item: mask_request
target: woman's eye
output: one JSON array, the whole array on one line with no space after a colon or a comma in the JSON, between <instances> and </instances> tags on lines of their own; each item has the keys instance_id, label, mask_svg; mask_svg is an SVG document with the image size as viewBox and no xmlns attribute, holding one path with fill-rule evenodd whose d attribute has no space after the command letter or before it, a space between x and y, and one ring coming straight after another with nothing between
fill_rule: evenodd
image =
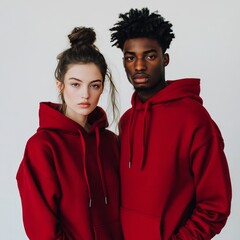
<instances>
[{"instance_id":1,"label":"woman's eye","mask_svg":"<svg viewBox=\"0 0 240 240\"><path fill-rule=\"evenodd\" d=\"M72 83L71 86L76 87L80 86L79 85L78 83Z\"/></svg>"},{"instance_id":2,"label":"woman's eye","mask_svg":"<svg viewBox=\"0 0 240 240\"><path fill-rule=\"evenodd\" d=\"M98 84L94 84L90 86L95 89L99 89L101 86Z\"/></svg>"}]
</instances>

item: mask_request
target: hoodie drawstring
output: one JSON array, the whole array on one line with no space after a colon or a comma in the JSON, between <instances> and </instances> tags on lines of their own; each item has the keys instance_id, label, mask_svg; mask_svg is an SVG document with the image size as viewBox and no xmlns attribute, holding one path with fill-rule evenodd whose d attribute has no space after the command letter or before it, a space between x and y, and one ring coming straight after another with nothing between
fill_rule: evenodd
<instances>
[{"instance_id":1,"label":"hoodie drawstring","mask_svg":"<svg viewBox=\"0 0 240 240\"><path fill-rule=\"evenodd\" d=\"M131 168L132 164L132 156L133 140L133 127L132 123L134 118L134 111L132 108L130 115L129 125L128 127L129 145L128 143L129 149L129 162L128 167Z\"/></svg>"},{"instance_id":2,"label":"hoodie drawstring","mask_svg":"<svg viewBox=\"0 0 240 240\"><path fill-rule=\"evenodd\" d=\"M142 148L143 150L141 162L140 166L142 170L145 160L145 156L148 148L147 141L148 136L149 122L149 118L148 120L147 115L149 108L150 102L147 102L147 103L144 110L143 123L143 135L142 144L143 144Z\"/></svg>"},{"instance_id":3,"label":"hoodie drawstring","mask_svg":"<svg viewBox=\"0 0 240 240\"><path fill-rule=\"evenodd\" d=\"M108 203L108 198L107 189L105 181L104 174L100 157L100 138L99 129L97 128L95 128L96 140L96 150L97 162L101 180L102 187L104 195L104 201L107 206ZM79 133L81 140L83 152L83 165L84 175L87 186L89 198L89 207L93 206L92 205L92 194L87 171L86 154L86 144L83 136L81 131L79 129Z\"/></svg>"},{"instance_id":4,"label":"hoodie drawstring","mask_svg":"<svg viewBox=\"0 0 240 240\"><path fill-rule=\"evenodd\" d=\"M100 157L100 140L99 129L97 128L95 128L96 137L96 141L97 155L97 160L100 176L103 190L104 194L104 201L106 205L108 204L107 189L104 176L102 165Z\"/></svg>"},{"instance_id":5,"label":"hoodie drawstring","mask_svg":"<svg viewBox=\"0 0 240 240\"><path fill-rule=\"evenodd\" d=\"M147 102L145 108L144 107L143 121L143 125L142 130L143 128L142 143L142 150L143 150L140 163L140 168L142 169L144 165L145 161L146 154L148 146L147 145L148 132L150 119L150 116L148 117L149 107L151 103L149 102ZM136 111L135 107L133 106L130 113L130 117L128 129L129 143L129 167L130 169L132 165L132 161L133 143L133 136L134 126L135 116L134 112Z\"/></svg>"},{"instance_id":6,"label":"hoodie drawstring","mask_svg":"<svg viewBox=\"0 0 240 240\"><path fill-rule=\"evenodd\" d=\"M79 129L79 134L81 139L83 154L83 159L84 175L86 182L88 191L89 199L89 207L91 207L92 203L92 195L90 186L89 182L88 173L87 175L86 159L86 146L84 138L80 130Z\"/></svg>"}]
</instances>

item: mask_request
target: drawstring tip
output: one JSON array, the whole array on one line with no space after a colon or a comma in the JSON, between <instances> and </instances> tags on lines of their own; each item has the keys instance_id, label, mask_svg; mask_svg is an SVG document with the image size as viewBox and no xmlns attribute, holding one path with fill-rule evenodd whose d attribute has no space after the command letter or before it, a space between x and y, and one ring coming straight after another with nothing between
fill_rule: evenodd
<instances>
[{"instance_id":1,"label":"drawstring tip","mask_svg":"<svg viewBox=\"0 0 240 240\"><path fill-rule=\"evenodd\" d=\"M89 202L89 206L91 209L92 204L92 200L90 198Z\"/></svg>"},{"instance_id":2,"label":"drawstring tip","mask_svg":"<svg viewBox=\"0 0 240 240\"><path fill-rule=\"evenodd\" d=\"M109 204L108 203L108 199L106 195L105 197L105 205Z\"/></svg>"},{"instance_id":3,"label":"drawstring tip","mask_svg":"<svg viewBox=\"0 0 240 240\"><path fill-rule=\"evenodd\" d=\"M131 168L132 163L130 161L128 165L129 165L129 168Z\"/></svg>"}]
</instances>

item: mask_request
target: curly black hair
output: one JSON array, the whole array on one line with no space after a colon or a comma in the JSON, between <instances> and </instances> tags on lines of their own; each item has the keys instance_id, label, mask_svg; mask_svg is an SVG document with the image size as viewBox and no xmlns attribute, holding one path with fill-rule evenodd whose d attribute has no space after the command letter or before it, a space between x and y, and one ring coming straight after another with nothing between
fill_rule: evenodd
<instances>
[{"instance_id":1,"label":"curly black hair","mask_svg":"<svg viewBox=\"0 0 240 240\"><path fill-rule=\"evenodd\" d=\"M128 13L123 14L119 14L120 21L116 23L113 27L109 29L112 32L111 37L111 42L113 42L112 46L116 46L118 48L123 49L124 42L128 39L136 38L141 37L146 37L151 38L157 40L161 47L164 53L168 49L172 40L175 36L171 28L172 24L164 19L157 11L150 13L148 8L142 8L141 10L135 9L130 9Z\"/></svg>"}]
</instances>

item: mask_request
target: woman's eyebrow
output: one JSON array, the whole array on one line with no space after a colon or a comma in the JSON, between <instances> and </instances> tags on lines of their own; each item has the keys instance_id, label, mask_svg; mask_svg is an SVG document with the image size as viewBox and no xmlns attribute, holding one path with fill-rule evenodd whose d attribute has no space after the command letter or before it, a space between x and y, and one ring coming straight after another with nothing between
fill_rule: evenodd
<instances>
[{"instance_id":1,"label":"woman's eyebrow","mask_svg":"<svg viewBox=\"0 0 240 240\"><path fill-rule=\"evenodd\" d=\"M82 80L74 77L71 77L67 80L75 80L80 82L84 82ZM102 82L102 80L101 79L98 79L90 81L90 83L98 82Z\"/></svg>"},{"instance_id":2,"label":"woman's eyebrow","mask_svg":"<svg viewBox=\"0 0 240 240\"><path fill-rule=\"evenodd\" d=\"M82 82L83 81L79 79L74 77L71 77L67 80L74 80Z\"/></svg>"}]
</instances>

